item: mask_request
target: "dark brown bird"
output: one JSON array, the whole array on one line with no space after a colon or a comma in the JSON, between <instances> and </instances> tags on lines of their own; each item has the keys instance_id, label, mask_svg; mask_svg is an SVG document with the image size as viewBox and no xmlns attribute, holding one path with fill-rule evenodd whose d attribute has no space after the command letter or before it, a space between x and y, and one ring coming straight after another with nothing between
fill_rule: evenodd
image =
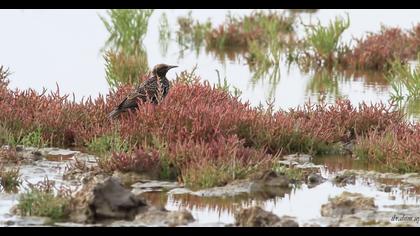
<instances>
[{"instance_id":1,"label":"dark brown bird","mask_svg":"<svg viewBox=\"0 0 420 236\"><path fill-rule=\"evenodd\" d=\"M129 110L133 110L138 107L137 102L140 100L144 102L148 100L154 104L158 104L160 100L164 98L168 94L170 87L170 81L166 78L166 74L169 70L179 66L174 66L163 64L158 64L153 68L152 73L152 77L149 78L142 83L121 102L113 111L109 113L108 118L113 119L117 118L121 113Z\"/></svg>"}]
</instances>

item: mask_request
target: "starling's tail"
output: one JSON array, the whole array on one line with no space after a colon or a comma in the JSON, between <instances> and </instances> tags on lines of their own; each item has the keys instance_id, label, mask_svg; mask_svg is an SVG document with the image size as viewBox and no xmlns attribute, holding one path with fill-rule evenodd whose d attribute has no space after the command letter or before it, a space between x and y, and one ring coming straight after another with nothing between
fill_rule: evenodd
<instances>
[{"instance_id":1,"label":"starling's tail","mask_svg":"<svg viewBox=\"0 0 420 236\"><path fill-rule=\"evenodd\" d=\"M118 109L114 109L113 111L108 114L108 119L112 120L117 118L122 111Z\"/></svg>"}]
</instances>

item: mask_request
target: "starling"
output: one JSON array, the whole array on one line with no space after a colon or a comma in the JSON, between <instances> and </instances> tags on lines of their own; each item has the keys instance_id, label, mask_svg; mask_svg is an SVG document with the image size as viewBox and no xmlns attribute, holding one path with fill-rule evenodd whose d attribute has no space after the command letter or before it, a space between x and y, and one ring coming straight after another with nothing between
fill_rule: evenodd
<instances>
[{"instance_id":1,"label":"starling","mask_svg":"<svg viewBox=\"0 0 420 236\"><path fill-rule=\"evenodd\" d=\"M156 104L168 94L170 86L170 81L166 78L166 74L169 70L179 66L174 66L163 64L158 64L153 68L152 73L152 77L149 78L142 83L121 102L113 111L109 113L108 118L113 119L118 118L119 114L128 110L135 110L138 106L137 104L138 100L145 102L148 100L155 104Z\"/></svg>"}]
</instances>

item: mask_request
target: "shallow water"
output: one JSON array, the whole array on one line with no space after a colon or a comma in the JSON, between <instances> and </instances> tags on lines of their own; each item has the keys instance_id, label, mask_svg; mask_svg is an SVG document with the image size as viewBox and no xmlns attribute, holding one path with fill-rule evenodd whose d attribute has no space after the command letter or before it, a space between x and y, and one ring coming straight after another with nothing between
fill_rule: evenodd
<instances>
[{"instance_id":1,"label":"shallow water","mask_svg":"<svg viewBox=\"0 0 420 236\"><path fill-rule=\"evenodd\" d=\"M392 211L398 213L392 206L411 205L420 205L420 187L415 188L403 185L400 179L380 179L357 175L355 183L342 186L337 185L329 180L314 187L304 184L296 185L292 188L280 189L278 188L256 194L243 194L232 197L203 197L191 194L179 194L164 192L147 192L142 194L148 201L154 205L165 208L170 211L186 209L191 212L196 221L192 225L198 226L211 225L221 226L234 223L234 212L244 207L258 206L279 216L287 215L296 217L298 223L302 225L316 223L322 226L329 225L330 221L323 222L320 211L321 205L327 203L329 198L339 195L345 191L364 194L362 195L374 198L379 211ZM43 160L36 161L30 164L20 165L20 172L24 181L18 193L10 193L0 192L0 226L11 225L15 226L40 225L44 224L42 219L34 217L22 217L11 214L11 209L18 203L19 193L25 192L29 183L34 184L47 178L55 182L57 188L62 184L75 190L81 186L79 181L64 181L62 177L68 162L74 159L67 155L50 155L55 151L50 151ZM341 156L344 164L338 165L336 156L326 156L314 159L316 163L321 165L320 172L324 178L330 179L338 172L344 169L375 169L366 165L359 164L354 167L354 160ZM391 191L387 192L383 190L383 186L391 186ZM60 151L65 154L68 151ZM56 153L60 152L57 148Z\"/></svg>"},{"instance_id":2,"label":"shallow water","mask_svg":"<svg viewBox=\"0 0 420 236\"><path fill-rule=\"evenodd\" d=\"M258 206L279 216L286 215L296 217L298 223L301 225L316 223L322 226L328 225L321 220L321 206L327 203L328 199L339 195L345 191L353 193L361 193L367 197L374 197L375 203L378 207L377 211L391 211L396 213L399 211L389 206L402 205L420 205L420 193L419 189L410 189L400 188L400 183L397 181L380 181L370 178L356 177L355 184L348 184L344 186L338 186L330 181L325 182L312 188L305 184L293 188L279 196L268 195L254 195L248 196L219 198L213 197L202 197L191 195L167 194L163 192L152 192L142 194L151 202L156 205L164 207L169 210L175 210L186 209L190 211L199 224L217 224L215 223L229 224L234 223L234 212L245 207ZM327 166L322 172L323 177L329 178L334 175L336 171L329 170ZM392 188L391 192L384 192L380 186L384 184L389 184Z\"/></svg>"},{"instance_id":3,"label":"shallow water","mask_svg":"<svg viewBox=\"0 0 420 236\"><path fill-rule=\"evenodd\" d=\"M30 218L23 218L14 215L10 212L13 206L14 206L18 203L19 195L20 193L25 192L29 185L30 184L36 184L47 179L50 181L54 181L57 187L63 185L71 187L72 186L68 181L63 181L62 177L67 163L63 161L51 161L45 160L43 161L37 161L33 163L21 165L20 168L21 179L23 180L22 184L19 188L19 192L15 193L5 193L4 191L0 191L0 226L7 224L7 222L15 222L24 221L21 223L25 225L36 224L42 224L42 221L33 220Z\"/></svg>"},{"instance_id":4,"label":"shallow water","mask_svg":"<svg viewBox=\"0 0 420 236\"><path fill-rule=\"evenodd\" d=\"M57 82L62 93L74 93L77 100L87 95L95 97L100 93L106 94L109 88L105 79L104 60L100 51L108 35L98 15L105 15L105 10L0 10L0 26L5 33L0 40L0 63L8 67L14 72L11 78L11 87L26 88L32 87L40 91L45 87L55 91ZM356 104L360 102L388 102L390 87L381 75L338 75L332 80L322 80L312 72L307 74L302 72L295 66L289 68L285 65L281 65L281 79L275 86L265 78L252 83L252 74L244 61L221 61L212 54L206 54L203 48L198 56L194 51L184 51L185 55L180 58L180 49L175 40L176 21L177 17L186 15L189 10L176 9L168 10L155 10L149 22L149 29L144 41L150 66L163 62L170 64L179 64L179 68L168 73L169 78L174 78L175 73L198 66L198 74L205 80L217 83L216 69L221 72L221 78L226 77L229 83L243 92L241 97L243 101L249 100L252 105L265 104L266 99L274 98L276 107L286 109L300 105L310 100L316 102L321 94L325 94L327 102L332 102L338 97L346 97ZM420 21L420 10L386 9L379 10L369 9L365 10L357 9L322 9L313 14L301 14L300 16L305 23L313 22L319 19L323 25L336 16L344 16L348 11L351 22L350 27L343 35L343 41L348 42L354 37L359 37L369 32L379 32L381 25L402 27L407 30ZM204 21L210 18L214 25L222 23L229 11L234 15L249 14L252 10L248 9L214 10L192 10L192 16L200 21ZM172 31L172 39L165 55L160 48L158 26L162 12L166 12ZM411 111L414 115L420 113L420 107L412 106ZM299 26L297 35L302 35L303 31Z\"/></svg>"},{"instance_id":5,"label":"shallow water","mask_svg":"<svg viewBox=\"0 0 420 236\"><path fill-rule=\"evenodd\" d=\"M350 155L321 155L323 156L318 156L312 160L314 164L321 165L325 165L326 167L324 171L331 173L334 173L338 171L346 169L349 170L369 170L386 172L386 169L384 169L383 165L374 162L374 163L361 160L358 160Z\"/></svg>"}]
</instances>

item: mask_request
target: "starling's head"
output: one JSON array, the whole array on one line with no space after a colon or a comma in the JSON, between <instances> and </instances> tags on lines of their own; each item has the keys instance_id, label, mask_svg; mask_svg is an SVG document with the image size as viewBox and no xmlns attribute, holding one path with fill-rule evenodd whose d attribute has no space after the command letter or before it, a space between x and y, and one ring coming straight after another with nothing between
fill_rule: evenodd
<instances>
[{"instance_id":1,"label":"starling's head","mask_svg":"<svg viewBox=\"0 0 420 236\"><path fill-rule=\"evenodd\" d=\"M173 68L174 68L179 66L175 66L164 64L158 64L153 68L153 70L152 72L154 76L162 77L166 76L166 74L169 70Z\"/></svg>"}]
</instances>

